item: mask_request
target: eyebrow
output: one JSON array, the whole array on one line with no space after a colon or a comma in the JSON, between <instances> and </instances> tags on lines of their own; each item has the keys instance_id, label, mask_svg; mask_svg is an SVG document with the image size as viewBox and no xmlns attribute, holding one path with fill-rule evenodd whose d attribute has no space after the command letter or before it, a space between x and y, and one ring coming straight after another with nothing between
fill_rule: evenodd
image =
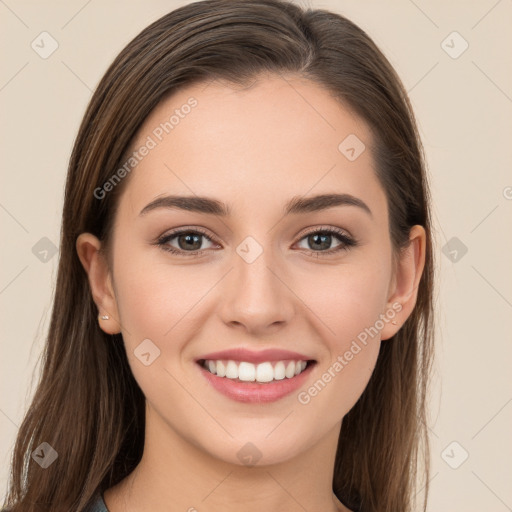
<instances>
[{"instance_id":1,"label":"eyebrow","mask_svg":"<svg viewBox=\"0 0 512 512\"><path fill-rule=\"evenodd\" d=\"M167 195L155 199L145 206L138 216L142 216L158 208L177 209L225 217L231 216L232 211L230 206L213 198L197 196L185 196ZM295 214L302 214L315 212L338 206L354 206L360 208L372 217L374 217L370 209L364 201L350 194L321 194L316 196L308 197L296 196L287 202L284 208L284 215Z\"/></svg>"}]
</instances>

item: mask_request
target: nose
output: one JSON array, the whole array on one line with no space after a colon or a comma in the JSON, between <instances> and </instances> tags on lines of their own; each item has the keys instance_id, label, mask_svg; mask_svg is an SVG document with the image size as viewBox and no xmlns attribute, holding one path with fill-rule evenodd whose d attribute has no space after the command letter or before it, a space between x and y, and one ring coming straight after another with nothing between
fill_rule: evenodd
<instances>
[{"instance_id":1,"label":"nose","mask_svg":"<svg viewBox=\"0 0 512 512\"><path fill-rule=\"evenodd\" d=\"M253 261L244 258L237 253L233 254L233 268L224 281L220 308L219 309L221 318L226 325L243 329L253 335L266 333L289 323L295 312L295 304L296 296L294 295L282 266L278 262L270 249L263 248L263 252Z\"/></svg>"}]
</instances>

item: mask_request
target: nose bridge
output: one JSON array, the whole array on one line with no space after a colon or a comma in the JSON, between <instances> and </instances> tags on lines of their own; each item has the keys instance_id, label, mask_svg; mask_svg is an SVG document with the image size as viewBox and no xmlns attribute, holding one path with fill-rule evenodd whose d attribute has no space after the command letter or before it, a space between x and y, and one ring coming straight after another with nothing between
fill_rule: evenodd
<instances>
[{"instance_id":1,"label":"nose bridge","mask_svg":"<svg viewBox=\"0 0 512 512\"><path fill-rule=\"evenodd\" d=\"M233 254L233 269L225 291L222 311L223 319L226 323L231 322L244 324L250 330L267 327L277 322L284 322L288 320L293 312L293 295L283 283L285 279L281 274L280 267L271 245L271 237L266 237L265 246L254 238L249 236L240 243Z\"/></svg>"}]
</instances>

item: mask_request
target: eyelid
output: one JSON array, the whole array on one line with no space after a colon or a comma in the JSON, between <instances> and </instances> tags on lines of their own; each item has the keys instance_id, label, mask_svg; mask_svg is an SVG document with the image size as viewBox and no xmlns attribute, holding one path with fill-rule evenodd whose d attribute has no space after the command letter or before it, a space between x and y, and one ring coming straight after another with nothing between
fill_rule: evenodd
<instances>
[{"instance_id":1,"label":"eyelid","mask_svg":"<svg viewBox=\"0 0 512 512\"><path fill-rule=\"evenodd\" d=\"M334 232L347 237L355 240L355 239L348 230L336 226L328 225L319 225L321 226L316 226L312 228L306 228L300 232L297 236L299 240L308 235L321 231Z\"/></svg>"},{"instance_id":2,"label":"eyelid","mask_svg":"<svg viewBox=\"0 0 512 512\"><path fill-rule=\"evenodd\" d=\"M193 233L198 233L202 235L211 241L216 243L220 245L220 242L216 238L216 237L209 232L203 228L194 226L180 226L164 233L157 238L157 241L177 235L190 232Z\"/></svg>"}]
</instances>

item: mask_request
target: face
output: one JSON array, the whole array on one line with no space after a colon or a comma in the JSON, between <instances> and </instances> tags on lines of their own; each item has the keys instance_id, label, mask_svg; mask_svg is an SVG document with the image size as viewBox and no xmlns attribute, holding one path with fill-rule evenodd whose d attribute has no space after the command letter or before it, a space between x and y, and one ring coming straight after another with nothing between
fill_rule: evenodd
<instances>
[{"instance_id":1,"label":"face","mask_svg":"<svg viewBox=\"0 0 512 512\"><path fill-rule=\"evenodd\" d=\"M235 464L243 464L239 449L257 450L261 465L281 462L299 455L336 429L363 392L374 368L381 342L399 329L390 322L399 317L400 306L390 304L394 281L386 197L376 177L371 151L372 138L366 125L319 86L303 79L264 77L246 89L216 82L191 86L165 100L148 116L131 149L145 155L129 175L119 203L113 235L111 280L115 297L111 311L119 322L132 371L146 398L151 418L211 456ZM197 362L213 352L244 348L254 355L270 349L300 354L264 354L263 360L240 369L244 379L251 379L252 369L266 375L257 365L270 361L275 380L264 383L240 381L211 374ZM208 204L200 196L225 205L227 215L169 203L166 196L185 196L196 199L195 207ZM282 376L283 367L289 370L289 359L314 361L297 377ZM315 196L345 194L358 198L352 202L307 202ZM231 354L217 359L252 362L250 356ZM292 200L303 201L290 211L286 211Z\"/></svg>"}]
</instances>

